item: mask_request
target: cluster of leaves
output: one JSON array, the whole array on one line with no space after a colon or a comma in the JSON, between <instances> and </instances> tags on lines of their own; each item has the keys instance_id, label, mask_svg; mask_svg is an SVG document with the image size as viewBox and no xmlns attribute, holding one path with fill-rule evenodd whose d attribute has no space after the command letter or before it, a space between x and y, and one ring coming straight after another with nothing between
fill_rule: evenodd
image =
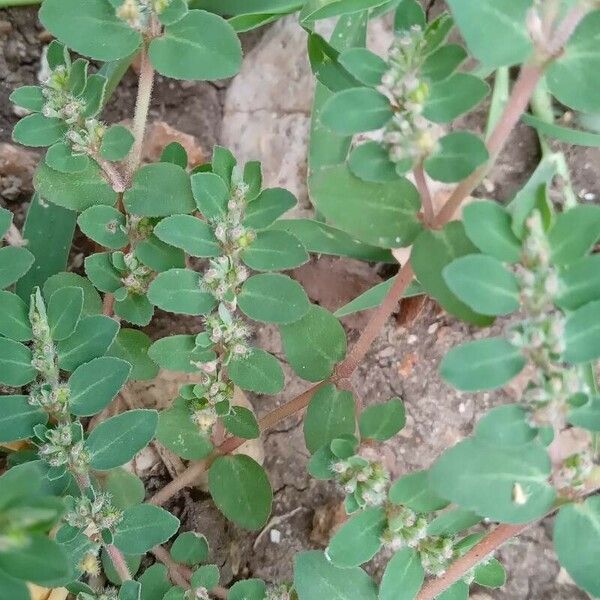
<instances>
[{"instance_id":1,"label":"cluster of leaves","mask_svg":"<svg viewBox=\"0 0 600 600\"><path fill-rule=\"evenodd\" d=\"M561 562L581 588L599 596L599 498L578 501L597 478L593 445L552 465L548 450L567 427L600 433L599 400L592 372L600 350L594 324L600 315L599 264L591 250L600 237L600 208L574 205L556 214L547 192L558 166L551 155L507 207L485 200L468 205L463 218L433 231L422 221L420 192L403 175L417 167L441 182L462 181L490 159L481 138L464 130L443 135L440 127L475 108L489 92L483 79L464 69L468 51L447 40L456 23L481 72L526 62L536 51L535 20L544 16L542 3L448 0L451 11L429 23L416 0L44 0L40 13L43 25L58 39L48 47L49 81L13 91L12 101L31 112L16 125L13 139L29 146L49 148L35 175L36 193L25 230L30 245L0 247L0 383L20 393L2 396L0 441L8 450L8 472L0 478L0 594L18 600L29 598L26 582L65 587L80 600L184 600L207 597L220 581L204 536L179 531L179 520L160 507L144 503L144 482L122 468L154 439L185 460L209 459L208 487L215 504L230 521L253 531L266 525L274 496L265 469L249 456L216 454L210 435L217 424L239 440L257 438L261 429L252 411L236 405L236 388L271 396L284 390L284 373L278 358L251 343L252 323L276 325L287 361L299 378L323 383L311 398L303 425L312 476L335 481L343 489L348 519L324 551L301 552L295 559L293 586L269 588L260 580L239 581L228 590L228 600L316 599L414 600L428 575L437 576L482 538L481 520L526 524L564 503L555 523L555 545ZM471 437L446 451L430 469L411 473L392 483L375 447L398 433L405 424L405 406L398 397L358 412L353 394L327 381L346 354L346 337L337 317L379 305L395 280L391 278L333 314L310 302L300 284L282 272L304 264L310 252L392 263L391 248L411 245L415 280L405 294L427 293L458 318L481 327L517 311L521 320L502 336L468 343L451 350L441 365L442 376L459 390L472 391L501 388L530 364L533 373L520 404L495 408L481 419ZM134 135L126 126L106 126L98 116L120 77L138 52L157 73L178 79L205 80L235 75L242 60L237 34L296 11L309 36L308 51L317 84L311 132L309 189L320 219L280 219L297 201L286 189L263 188L260 163L248 162L242 168L228 149L215 146L211 162L189 170L186 151L176 143L165 148L158 163L137 166ZM547 86L558 100L578 110L598 110L593 82L600 57L594 42L600 27L600 11L590 9L561 55L548 61ZM130 381L154 379L160 368L194 374L198 383L185 385L164 411L132 409L102 421L99 416ZM151 322L155 309L202 317L203 331L151 341L140 328ZM488 556L437 598L466 600L471 582L490 587L502 586L506 576L500 562ZM386 61L364 48L367 20L394 9L396 38ZM64 271L76 215L80 230L103 249L85 258L85 277ZM173 538L169 557L186 574L189 586L172 585L165 567L157 564L138 572L143 555ZM385 547L394 550L379 587L360 567ZM46 214L60 222L61 243L44 244ZM340 17L329 43L314 31L316 21ZM89 584L101 569L115 588L93 589ZM72 59L68 49L105 64L95 72L85 58ZM0 210L0 234L11 228L11 213ZM126 328L104 311L113 298L115 316L132 326ZM556 19L578 2L563 0ZM369 142L353 135L381 129Z\"/></svg>"}]
</instances>

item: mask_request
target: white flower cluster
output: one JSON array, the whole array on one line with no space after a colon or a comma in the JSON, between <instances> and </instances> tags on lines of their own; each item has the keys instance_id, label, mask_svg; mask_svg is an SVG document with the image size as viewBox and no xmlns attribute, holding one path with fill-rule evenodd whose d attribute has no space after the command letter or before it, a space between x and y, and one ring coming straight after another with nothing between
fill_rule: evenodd
<instances>
[{"instance_id":1,"label":"white flower cluster","mask_svg":"<svg viewBox=\"0 0 600 600\"><path fill-rule=\"evenodd\" d=\"M58 384L59 372L54 344L52 339L46 311L46 307L39 288L31 295L29 318L32 329L32 366L39 374L41 378L52 386Z\"/></svg>"},{"instance_id":2,"label":"white flower cluster","mask_svg":"<svg viewBox=\"0 0 600 600\"><path fill-rule=\"evenodd\" d=\"M382 464L357 455L345 459L341 459L333 463L331 467L336 476L336 481L340 484L347 495L353 497L361 508L368 506L381 506L386 500L388 487L390 479L389 474Z\"/></svg>"},{"instance_id":3,"label":"white flower cluster","mask_svg":"<svg viewBox=\"0 0 600 600\"><path fill-rule=\"evenodd\" d=\"M75 427L70 423L59 423L53 428L47 429L45 433L46 442L39 447L39 456L52 467L60 467L64 466L74 473L87 473L90 460L89 455L84 446L83 436L75 436L73 431Z\"/></svg>"},{"instance_id":4,"label":"white flower cluster","mask_svg":"<svg viewBox=\"0 0 600 600\"><path fill-rule=\"evenodd\" d=\"M170 5L171 0L124 0L116 10L117 16L124 21L131 27L138 30L143 30L147 28L153 13L159 15Z\"/></svg>"},{"instance_id":5,"label":"white flower cluster","mask_svg":"<svg viewBox=\"0 0 600 600\"><path fill-rule=\"evenodd\" d=\"M146 293L151 282L155 274L152 270L140 262L134 254L134 252L130 252L123 255L123 260L126 270L121 279L124 287L130 292L134 294L142 295Z\"/></svg>"},{"instance_id":6,"label":"white flower cluster","mask_svg":"<svg viewBox=\"0 0 600 600\"><path fill-rule=\"evenodd\" d=\"M93 541L99 542L102 531L107 530L112 532L122 519L122 511L113 507L111 495L107 493L98 493L93 500L85 496L68 498L68 509L64 517L66 522L73 527L83 530L86 536Z\"/></svg>"}]
</instances>

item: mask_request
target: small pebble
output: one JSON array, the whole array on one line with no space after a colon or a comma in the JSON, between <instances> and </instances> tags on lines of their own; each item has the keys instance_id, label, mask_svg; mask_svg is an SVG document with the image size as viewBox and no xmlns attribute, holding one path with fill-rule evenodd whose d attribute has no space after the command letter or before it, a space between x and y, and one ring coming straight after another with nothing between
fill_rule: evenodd
<instances>
[{"instance_id":1,"label":"small pebble","mask_svg":"<svg viewBox=\"0 0 600 600\"><path fill-rule=\"evenodd\" d=\"M439 323L436 322L436 323L431 324L428 329L428 334L432 335L433 334L436 332L439 326Z\"/></svg>"},{"instance_id":2,"label":"small pebble","mask_svg":"<svg viewBox=\"0 0 600 600\"><path fill-rule=\"evenodd\" d=\"M414 344L417 340L418 339L416 335L412 334L414 335L410 335L407 339L407 343L410 344Z\"/></svg>"},{"instance_id":3,"label":"small pebble","mask_svg":"<svg viewBox=\"0 0 600 600\"><path fill-rule=\"evenodd\" d=\"M275 544L279 544L281 541L281 533L279 530L275 529L271 529L270 532L270 538L271 542Z\"/></svg>"}]
</instances>

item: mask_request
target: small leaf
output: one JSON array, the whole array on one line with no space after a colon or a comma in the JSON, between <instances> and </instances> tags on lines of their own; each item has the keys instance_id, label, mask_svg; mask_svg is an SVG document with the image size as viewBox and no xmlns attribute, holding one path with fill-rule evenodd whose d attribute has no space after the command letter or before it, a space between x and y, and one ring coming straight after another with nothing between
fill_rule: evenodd
<instances>
[{"instance_id":1,"label":"small leaf","mask_svg":"<svg viewBox=\"0 0 600 600\"><path fill-rule=\"evenodd\" d=\"M15 282L28 272L34 262L34 256L26 248L11 246L0 247L0 289L6 288Z\"/></svg>"},{"instance_id":2,"label":"small leaf","mask_svg":"<svg viewBox=\"0 0 600 600\"><path fill-rule=\"evenodd\" d=\"M486 562L477 566L474 572L475 577L474 582L482 586L490 588L500 588L506 583L506 571L500 562L496 559L492 558Z\"/></svg>"},{"instance_id":3,"label":"small leaf","mask_svg":"<svg viewBox=\"0 0 600 600\"><path fill-rule=\"evenodd\" d=\"M430 86L430 93L423 110L423 117L436 123L448 123L477 106L489 93L489 85L482 80L472 75L464 73L457 73L441 81L435 82Z\"/></svg>"},{"instance_id":4,"label":"small leaf","mask_svg":"<svg viewBox=\"0 0 600 600\"><path fill-rule=\"evenodd\" d=\"M356 567L368 561L375 556L382 546L382 537L387 524L387 519L384 508L379 507L371 507L354 515L335 532L326 550L326 555L335 566L345 568Z\"/></svg>"},{"instance_id":5,"label":"small leaf","mask_svg":"<svg viewBox=\"0 0 600 600\"><path fill-rule=\"evenodd\" d=\"M591 254L574 262L561 272L560 279L561 283L559 296L555 301L558 306L564 309L575 310L590 302L600 297L600 255L596 254Z\"/></svg>"},{"instance_id":6,"label":"small leaf","mask_svg":"<svg viewBox=\"0 0 600 600\"><path fill-rule=\"evenodd\" d=\"M297 201L292 193L282 188L269 188L264 190L253 200L247 205L244 222L244 226L256 229L263 229L270 226L273 223L282 215L296 205Z\"/></svg>"},{"instance_id":7,"label":"small leaf","mask_svg":"<svg viewBox=\"0 0 600 600\"><path fill-rule=\"evenodd\" d=\"M34 432L34 427L39 424L45 424L48 420L48 415L37 407L29 405L29 397L20 395L2 395L2 409L0 413L0 442L4 443L31 438Z\"/></svg>"},{"instance_id":8,"label":"small leaf","mask_svg":"<svg viewBox=\"0 0 600 600\"><path fill-rule=\"evenodd\" d=\"M200 287L200 274L187 269L172 269L159 274L150 285L148 292L148 299L157 307L170 312L192 315L206 314L212 310L216 303L214 297Z\"/></svg>"},{"instance_id":9,"label":"small leaf","mask_svg":"<svg viewBox=\"0 0 600 600\"><path fill-rule=\"evenodd\" d=\"M215 565L204 565L193 571L190 581L192 588L204 588L210 591L218 585L220 577L219 568Z\"/></svg>"},{"instance_id":10,"label":"small leaf","mask_svg":"<svg viewBox=\"0 0 600 600\"><path fill-rule=\"evenodd\" d=\"M518 405L503 405L492 409L485 414L480 420L475 429L475 434L478 439L483 440L491 444L499 446L517 446L531 442L538 436L538 429L530 425L528 421L528 415L525 409Z\"/></svg>"},{"instance_id":11,"label":"small leaf","mask_svg":"<svg viewBox=\"0 0 600 600\"><path fill-rule=\"evenodd\" d=\"M308 381L316 382L326 379L333 371L334 366L344 358L347 346L346 337L343 327L335 317L325 309L315 305L311 305L310 309L302 318L295 322L287 325L281 325L280 330L284 350L287 360L298 376Z\"/></svg>"},{"instance_id":12,"label":"small leaf","mask_svg":"<svg viewBox=\"0 0 600 600\"><path fill-rule=\"evenodd\" d=\"M13 141L31 147L39 147L50 146L61 140L67 130L66 124L60 118L52 118L46 117L39 113L35 113L25 117L18 122L13 129L12 136Z\"/></svg>"},{"instance_id":13,"label":"small leaf","mask_svg":"<svg viewBox=\"0 0 600 600\"><path fill-rule=\"evenodd\" d=\"M395 553L387 565L383 575L379 592L379 600L414 600L422 586L424 579L424 571L418 554L413 548L404 548Z\"/></svg>"},{"instance_id":14,"label":"small leaf","mask_svg":"<svg viewBox=\"0 0 600 600\"><path fill-rule=\"evenodd\" d=\"M255 270L261 271L284 270L295 268L307 262L309 257L301 242L291 234L284 231L269 231L258 232L256 238L247 249L242 252L242 259L246 265Z\"/></svg>"},{"instance_id":15,"label":"small leaf","mask_svg":"<svg viewBox=\"0 0 600 600\"><path fill-rule=\"evenodd\" d=\"M100 150L100 155L105 159L112 161L119 161L123 159L129 154L134 142L134 136L127 128L121 125L112 125L105 133L102 139Z\"/></svg>"},{"instance_id":16,"label":"small leaf","mask_svg":"<svg viewBox=\"0 0 600 600\"><path fill-rule=\"evenodd\" d=\"M138 409L128 411L110 418L96 426L92 431L86 441L86 447L89 453L91 467L98 470L109 470L127 463L141 450L147 446L154 436L158 421L157 411ZM122 548L124 552L134 554L134 550L130 551Z\"/></svg>"},{"instance_id":17,"label":"small leaf","mask_svg":"<svg viewBox=\"0 0 600 600\"><path fill-rule=\"evenodd\" d=\"M266 585L261 579L248 579L239 581L233 584L229 590L227 600L266 600L267 589Z\"/></svg>"},{"instance_id":18,"label":"small leaf","mask_svg":"<svg viewBox=\"0 0 600 600\"><path fill-rule=\"evenodd\" d=\"M565 324L565 350L563 354L563 359L572 364L577 364L594 360L600 356L600 337L598 333L600 330L600 299L587 304L568 315Z\"/></svg>"},{"instance_id":19,"label":"small leaf","mask_svg":"<svg viewBox=\"0 0 600 600\"><path fill-rule=\"evenodd\" d=\"M457 68L464 62L467 57L467 53L462 46L455 44L448 44L441 47L437 50L426 57L422 67L421 72L424 77L433 81L441 81L452 75Z\"/></svg>"},{"instance_id":20,"label":"small leaf","mask_svg":"<svg viewBox=\"0 0 600 600\"><path fill-rule=\"evenodd\" d=\"M84 261L85 272L88 278L98 290L108 293L112 293L123 286L121 278L121 274L114 266L111 253L107 252L88 255Z\"/></svg>"},{"instance_id":21,"label":"small leaf","mask_svg":"<svg viewBox=\"0 0 600 600\"><path fill-rule=\"evenodd\" d=\"M228 373L232 381L242 389L264 394L275 394L281 391L284 386L284 374L279 362L274 356L263 350L258 348L251 348L249 354L243 357L234 357L229 364Z\"/></svg>"},{"instance_id":22,"label":"small leaf","mask_svg":"<svg viewBox=\"0 0 600 600\"><path fill-rule=\"evenodd\" d=\"M254 413L250 410L244 407L238 406L232 406L230 413L222 418L223 424L228 431L235 436L245 439L256 439L260 437L260 429Z\"/></svg>"},{"instance_id":23,"label":"small leaf","mask_svg":"<svg viewBox=\"0 0 600 600\"><path fill-rule=\"evenodd\" d=\"M388 68L386 62L380 57L365 48L349 48L342 53L339 57L339 63L354 77L363 84L374 87L379 85L384 74Z\"/></svg>"},{"instance_id":24,"label":"small leaf","mask_svg":"<svg viewBox=\"0 0 600 600\"><path fill-rule=\"evenodd\" d=\"M141 34L116 16L114 7L105 0L87 0L83 3L79 0L49 0L44 2L38 16L45 28L76 52L103 61L111 61L131 55L138 49L142 41ZM102 36L98 35L99 30L103 31ZM65 19L67 13L69 18Z\"/></svg>"},{"instance_id":25,"label":"small leaf","mask_svg":"<svg viewBox=\"0 0 600 600\"><path fill-rule=\"evenodd\" d=\"M158 367L148 356L148 349L151 343L147 335L140 331L131 329L123 328L118 333L114 341L107 352L107 356L113 356L124 360L133 366L129 378L132 381L153 379L158 372Z\"/></svg>"},{"instance_id":26,"label":"small leaf","mask_svg":"<svg viewBox=\"0 0 600 600\"><path fill-rule=\"evenodd\" d=\"M190 10L183 18L165 27L165 35L152 40L149 47L150 60L158 72L165 76L177 79L200 80L209 80L226 78L235 75L240 68L242 57L241 45L232 27L220 16L201 10Z\"/></svg>"},{"instance_id":27,"label":"small leaf","mask_svg":"<svg viewBox=\"0 0 600 600\"><path fill-rule=\"evenodd\" d=\"M111 504L116 508L120 510L124 510L128 507L140 504L144 501L145 491L144 485L141 479L135 475L121 468L109 472L104 483L103 487L111 496Z\"/></svg>"},{"instance_id":28,"label":"small leaf","mask_svg":"<svg viewBox=\"0 0 600 600\"><path fill-rule=\"evenodd\" d=\"M506 269L497 259L486 255L474 254L456 259L443 269L443 277L451 291L461 300L475 311L485 315L507 315L519 309L520 303L520 286L514 274Z\"/></svg>"},{"instance_id":29,"label":"small leaf","mask_svg":"<svg viewBox=\"0 0 600 600\"><path fill-rule=\"evenodd\" d=\"M596 432L600 431L600 399L597 395L588 399L586 403L569 411L567 420L574 426Z\"/></svg>"},{"instance_id":30,"label":"small leaf","mask_svg":"<svg viewBox=\"0 0 600 600\"><path fill-rule=\"evenodd\" d=\"M155 341L149 349L148 353L149 357L161 367L173 371L192 373L197 372L198 368L195 362L203 359L202 354L213 351L208 350L195 354L196 344L194 335L173 335ZM207 362L213 358L211 357L201 362Z\"/></svg>"},{"instance_id":31,"label":"small leaf","mask_svg":"<svg viewBox=\"0 0 600 600\"><path fill-rule=\"evenodd\" d=\"M346 569L337 567L330 562L322 551L315 550L298 553L294 559L294 588L300 600L312 600L330 598L338 600L377 600L377 587L370 577L361 569L357 567Z\"/></svg>"},{"instance_id":32,"label":"small leaf","mask_svg":"<svg viewBox=\"0 0 600 600\"><path fill-rule=\"evenodd\" d=\"M182 249L188 254L195 257L212 257L219 256L221 250L218 241L213 232L211 227L204 221L189 215L176 215L162 219L154 229L155 235L164 242L171 245Z\"/></svg>"},{"instance_id":33,"label":"small leaf","mask_svg":"<svg viewBox=\"0 0 600 600\"><path fill-rule=\"evenodd\" d=\"M14 90L10 95L9 100L15 105L34 112L41 112L46 101L45 97L43 94L41 86L23 86Z\"/></svg>"},{"instance_id":34,"label":"small leaf","mask_svg":"<svg viewBox=\"0 0 600 600\"><path fill-rule=\"evenodd\" d=\"M310 303L304 290L298 283L287 276L269 273L256 275L249 278L244 284L238 299L240 310L250 318L261 322L282 324L291 323L303 317L309 311Z\"/></svg>"},{"instance_id":35,"label":"small leaf","mask_svg":"<svg viewBox=\"0 0 600 600\"><path fill-rule=\"evenodd\" d=\"M19 387L29 383L36 377L36 372L31 363L33 358L31 350L27 346L16 341L0 337L0 383L13 387Z\"/></svg>"},{"instance_id":36,"label":"small leaf","mask_svg":"<svg viewBox=\"0 0 600 600\"><path fill-rule=\"evenodd\" d=\"M28 308L24 301L15 294L5 291L0 291L0 313L2 316L0 320L0 334L13 340L20 341L29 341L32 337L32 332L29 320Z\"/></svg>"},{"instance_id":37,"label":"small leaf","mask_svg":"<svg viewBox=\"0 0 600 600\"><path fill-rule=\"evenodd\" d=\"M514 263L520 261L521 251L521 243L512 231L512 224L510 215L502 206L495 202L486 200L473 202L466 205L463 210L463 220L466 233L469 238L481 251L494 257L504 262Z\"/></svg>"},{"instance_id":38,"label":"small leaf","mask_svg":"<svg viewBox=\"0 0 600 600\"><path fill-rule=\"evenodd\" d=\"M424 165L428 174L435 180L447 183L457 182L466 178L487 161L489 156L486 146L480 138L468 132L453 132L439 139L439 149L425 160Z\"/></svg>"},{"instance_id":39,"label":"small leaf","mask_svg":"<svg viewBox=\"0 0 600 600\"><path fill-rule=\"evenodd\" d=\"M149 324L154 313L154 308L145 295L129 292L124 300L118 300L114 305L114 313L123 320L139 326L144 326Z\"/></svg>"},{"instance_id":40,"label":"small leaf","mask_svg":"<svg viewBox=\"0 0 600 600\"><path fill-rule=\"evenodd\" d=\"M148 504L140 504L129 508L124 511L122 520L115 528L114 544L125 554L143 554L155 546L164 543L174 535L179 527L179 520L167 511L159 507Z\"/></svg>"},{"instance_id":41,"label":"small leaf","mask_svg":"<svg viewBox=\"0 0 600 600\"><path fill-rule=\"evenodd\" d=\"M153 234L137 244L135 250L135 256L146 266L152 270L160 273L174 268L185 268L185 254L181 249L171 246L160 240Z\"/></svg>"},{"instance_id":42,"label":"small leaf","mask_svg":"<svg viewBox=\"0 0 600 600\"><path fill-rule=\"evenodd\" d=\"M214 173L197 173L191 176L191 184L193 196L197 207L207 219L215 219L224 217L227 212L227 206L230 194L229 189L225 181L218 175Z\"/></svg>"},{"instance_id":43,"label":"small leaf","mask_svg":"<svg viewBox=\"0 0 600 600\"><path fill-rule=\"evenodd\" d=\"M267 476L263 468L251 458L241 455L218 457L213 463L209 471L209 490L216 505L226 517L241 527L252 530L258 530L265 525L271 512L273 493Z\"/></svg>"},{"instance_id":44,"label":"small leaf","mask_svg":"<svg viewBox=\"0 0 600 600\"><path fill-rule=\"evenodd\" d=\"M381 183L392 181L398 179L398 175L396 171L395 164L390 160L387 152L379 142L371 141L357 145L351 152L348 161L348 165L351 172L362 180L370 182Z\"/></svg>"},{"instance_id":45,"label":"small leaf","mask_svg":"<svg viewBox=\"0 0 600 600\"><path fill-rule=\"evenodd\" d=\"M481 517L471 511L460 508L456 508L442 513L431 521L427 529L428 535L435 536L448 536L455 535L481 522Z\"/></svg>"},{"instance_id":46,"label":"small leaf","mask_svg":"<svg viewBox=\"0 0 600 600\"><path fill-rule=\"evenodd\" d=\"M43 285L43 296L48 304L52 297L57 291L67 287L75 287L80 289L83 293L83 302L82 315L87 316L97 314L102 312L102 300L93 285L85 278L72 272L63 272L50 276Z\"/></svg>"},{"instance_id":47,"label":"small leaf","mask_svg":"<svg viewBox=\"0 0 600 600\"><path fill-rule=\"evenodd\" d=\"M100 357L83 364L74 371L69 380L70 393L69 406L70 412L77 416L90 416L98 413L110 404L127 381L131 368L129 364L122 360L112 357Z\"/></svg>"},{"instance_id":48,"label":"small leaf","mask_svg":"<svg viewBox=\"0 0 600 600\"><path fill-rule=\"evenodd\" d=\"M309 403L304 421L304 436L306 445L311 454L315 452L321 447L342 436L355 433L355 403L351 392L337 390L333 384L327 384L315 392Z\"/></svg>"},{"instance_id":49,"label":"small leaf","mask_svg":"<svg viewBox=\"0 0 600 600\"><path fill-rule=\"evenodd\" d=\"M137 578L142 585L142 593L141 600L162 600L167 597L168 592L172 589L174 589L168 576L168 572L166 567L160 563L156 563L145 570L143 574Z\"/></svg>"},{"instance_id":50,"label":"small leaf","mask_svg":"<svg viewBox=\"0 0 600 600\"><path fill-rule=\"evenodd\" d=\"M160 157L160 162L167 162L175 164L186 170L188 166L188 155L186 150L179 142L170 142L163 150Z\"/></svg>"},{"instance_id":51,"label":"small leaf","mask_svg":"<svg viewBox=\"0 0 600 600\"><path fill-rule=\"evenodd\" d=\"M404 505L417 512L431 512L443 509L450 503L436 494L429 484L429 475L428 471L415 471L402 477L392 485L389 491L389 500L395 504Z\"/></svg>"},{"instance_id":52,"label":"small leaf","mask_svg":"<svg viewBox=\"0 0 600 600\"><path fill-rule=\"evenodd\" d=\"M404 405L399 398L394 398L383 404L377 404L369 406L362 411L359 421L359 427L362 438L372 439L380 441L385 441L391 438L399 432L404 426L406 421Z\"/></svg>"},{"instance_id":53,"label":"small leaf","mask_svg":"<svg viewBox=\"0 0 600 600\"><path fill-rule=\"evenodd\" d=\"M188 8L186 0L172 0L166 7L161 10L158 16L160 21L164 25L170 25L178 21L188 13Z\"/></svg>"},{"instance_id":54,"label":"small leaf","mask_svg":"<svg viewBox=\"0 0 600 600\"><path fill-rule=\"evenodd\" d=\"M217 145L213 147L213 154L211 164L213 173L220 177L225 183L229 190L231 186L233 172L237 162L235 158L230 150L221 146Z\"/></svg>"},{"instance_id":55,"label":"small leaf","mask_svg":"<svg viewBox=\"0 0 600 600\"><path fill-rule=\"evenodd\" d=\"M48 306L48 320L50 327L52 338L58 341L64 340L73 334L80 319L83 310L84 296L82 289L74 286L69 286L57 290L51 297Z\"/></svg>"},{"instance_id":56,"label":"small leaf","mask_svg":"<svg viewBox=\"0 0 600 600\"><path fill-rule=\"evenodd\" d=\"M204 562L208 559L209 549L208 542L205 536L192 531L188 531L178 535L170 549L171 556L175 562L191 566Z\"/></svg>"},{"instance_id":57,"label":"small leaf","mask_svg":"<svg viewBox=\"0 0 600 600\"><path fill-rule=\"evenodd\" d=\"M400 0L395 13L394 26L394 32L409 31L413 26L417 26L422 29L425 29L427 22L426 14L422 7L417 0Z\"/></svg>"},{"instance_id":58,"label":"small leaf","mask_svg":"<svg viewBox=\"0 0 600 600\"><path fill-rule=\"evenodd\" d=\"M46 164L51 168L62 173L79 173L84 171L89 168L89 158L83 154L74 154L69 146L63 142L58 142L51 146L46 153L45 160Z\"/></svg>"},{"instance_id":59,"label":"small leaf","mask_svg":"<svg viewBox=\"0 0 600 600\"><path fill-rule=\"evenodd\" d=\"M192 421L190 412L186 407L176 403L172 408L160 412L156 438L166 447L180 457L187 460L199 460L209 455L212 450L212 445L208 437L204 435Z\"/></svg>"},{"instance_id":60,"label":"small leaf","mask_svg":"<svg viewBox=\"0 0 600 600\"><path fill-rule=\"evenodd\" d=\"M332 95L323 106L321 114L321 123L339 135L351 135L356 133L378 129L382 127L392 118L393 114L389 100L376 90L369 88L350 88Z\"/></svg>"},{"instance_id":61,"label":"small leaf","mask_svg":"<svg viewBox=\"0 0 600 600\"><path fill-rule=\"evenodd\" d=\"M137 171L134 177L132 187L126 191L123 198L125 206L129 212L142 216L166 216L175 214L192 212L196 206L192 194L189 175L180 167L171 163L155 163L143 166Z\"/></svg>"},{"instance_id":62,"label":"small leaf","mask_svg":"<svg viewBox=\"0 0 600 600\"><path fill-rule=\"evenodd\" d=\"M591 205L581 205L572 208L558 215L555 223L548 235L552 255L552 259L555 264L562 265L568 264L584 256L600 238L600 207Z\"/></svg>"},{"instance_id":63,"label":"small leaf","mask_svg":"<svg viewBox=\"0 0 600 600\"><path fill-rule=\"evenodd\" d=\"M325 86L332 92L338 92L345 89L357 87L361 84L339 61L339 52L320 35L314 32L309 35L308 42L308 55L311 68L318 82Z\"/></svg>"}]
</instances>

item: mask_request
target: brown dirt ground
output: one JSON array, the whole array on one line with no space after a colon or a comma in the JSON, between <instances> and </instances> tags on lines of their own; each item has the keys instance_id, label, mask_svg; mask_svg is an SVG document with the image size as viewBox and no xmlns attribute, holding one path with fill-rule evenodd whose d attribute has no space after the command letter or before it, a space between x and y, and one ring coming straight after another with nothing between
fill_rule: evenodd
<instances>
[{"instance_id":1,"label":"brown dirt ground","mask_svg":"<svg viewBox=\"0 0 600 600\"><path fill-rule=\"evenodd\" d=\"M518 387L491 394L463 394L446 386L438 376L437 365L447 349L464 339L489 335L489 331L470 328L440 311L430 300L423 306L405 303L403 317L390 320L353 379L356 395L365 406L398 395L407 403L408 423L398 437L382 446L382 454L394 477L418 468L428 467L444 448L469 434L478 417L491 406L518 399ZM223 585L246 576L262 577L269 581L290 580L294 553L304 549L324 546L331 529L339 519L340 494L330 484L314 481L305 473L308 456L302 437L301 419L298 415L263 436L266 464L275 494L272 525L264 535L249 534L226 522L203 491L187 490L174 499L168 507L182 519L184 527L205 533L211 542L212 560L223 567ZM508 583L499 591L473 590L472 596L484 600L574 600L588 597L573 586L557 564L551 547L551 519L535 526L499 552L509 571ZM0 10L0 142L10 141L10 132L18 118L7 98L15 87L35 83L42 46L49 41L39 26L33 9ZM227 83L178 83L158 78L151 110L151 120L162 120L182 131L195 136L201 147L208 150L219 139L223 94ZM377 267L335 259L296 274L300 279L310 279L312 299L334 308L378 278ZM505 152L489 177L490 184L477 195L505 200L527 179L539 159L537 140L531 130L521 124L512 135ZM600 194L597 174L600 163L598 150L576 148L567 150L576 193ZM129 118L135 95L136 77L130 71L106 111L106 120L113 122ZM147 332L154 338L174 333L199 331L201 320L160 313ZM287 389L277 397L250 397L260 416L306 388L286 365ZM284 359L276 329L265 325L256 331L257 343ZM146 480L149 492L160 488L170 475L157 463ZM15 212L17 224L21 224L28 200L27 187L24 183L22 195L5 204ZM485 106L464 120L473 130L481 130L485 112ZM325 294L318 284L331 288L332 267L337 274L337 295ZM360 321L347 322L350 341L356 339ZM377 575L381 575L384 555L368 567ZM249 37L243 42L249 47L260 33Z\"/></svg>"}]
</instances>

